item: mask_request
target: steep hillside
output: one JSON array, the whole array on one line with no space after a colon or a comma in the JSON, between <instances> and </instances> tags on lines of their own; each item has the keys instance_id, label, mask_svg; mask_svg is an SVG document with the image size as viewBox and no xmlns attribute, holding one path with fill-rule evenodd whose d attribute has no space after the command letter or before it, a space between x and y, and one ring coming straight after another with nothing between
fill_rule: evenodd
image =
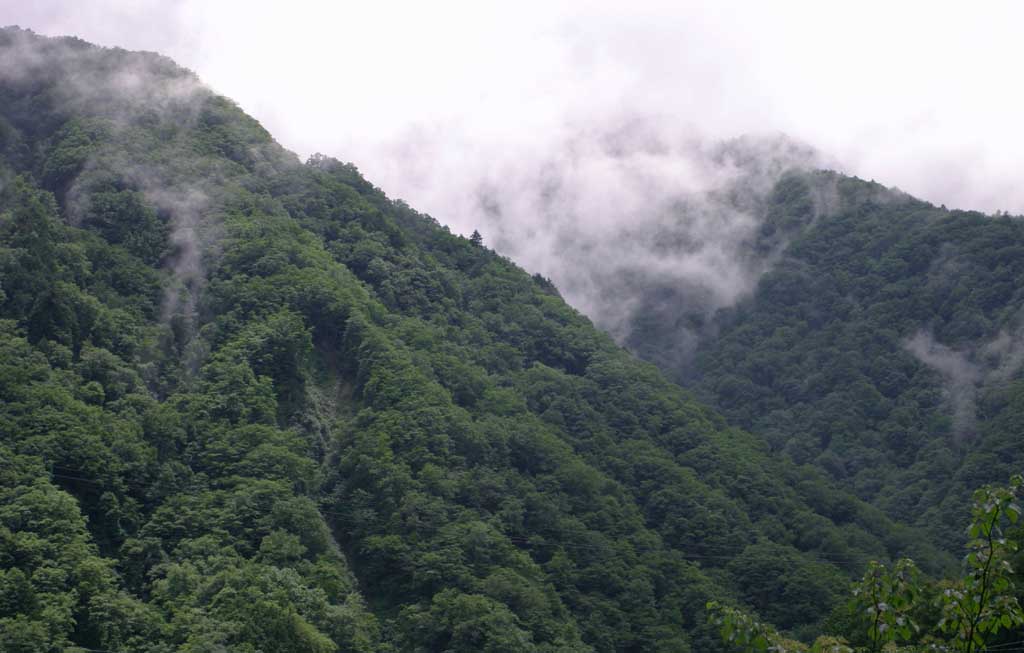
<instances>
[{"instance_id":1,"label":"steep hillside","mask_svg":"<svg viewBox=\"0 0 1024 653\"><path fill-rule=\"evenodd\" d=\"M374 189L352 166L318 156L302 164L240 110L161 56L97 48L73 39L46 39L9 27L0 36L0 650L58 650L70 645L109 651L713 651L722 646L703 620L709 598L746 603L783 628L813 631L868 560L909 553L934 571L949 562L916 535L834 487L818 471L774 459L759 439L737 429L620 348L562 301L552 285Z\"/></svg>"},{"instance_id":2,"label":"steep hillside","mask_svg":"<svg viewBox=\"0 0 1024 653\"><path fill-rule=\"evenodd\" d=\"M686 322L694 307L653 281L639 295L653 310L633 320L627 344L718 407L731 422L751 431L774 451L799 464L811 463L896 519L927 528L936 544L956 552L964 540L959 525L974 487L1006 479L1023 467L1019 413L1024 400L1022 323L1024 291L1024 220L1006 215L990 216L935 207L879 185L833 173L792 173L783 177L759 211L761 252L780 247L780 255L747 298L702 324L702 339L694 357L679 363L674 349L690 337Z\"/></svg>"}]
</instances>

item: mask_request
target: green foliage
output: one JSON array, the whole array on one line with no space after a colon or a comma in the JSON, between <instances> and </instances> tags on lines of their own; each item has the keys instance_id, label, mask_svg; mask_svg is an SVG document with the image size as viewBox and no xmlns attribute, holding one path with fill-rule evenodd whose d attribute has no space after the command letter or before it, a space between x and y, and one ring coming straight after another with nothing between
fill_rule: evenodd
<instances>
[{"instance_id":1,"label":"green foliage","mask_svg":"<svg viewBox=\"0 0 1024 653\"><path fill-rule=\"evenodd\" d=\"M1017 475L1005 486L987 486L976 491L969 530L970 538L963 576L953 581L927 582L909 559L901 559L891 569L873 561L861 581L854 584L849 608L856 616L854 632L846 633L852 641L861 639L860 629L866 624L867 646L850 648L842 638L820 636L811 647L782 637L773 627L740 609L714 602L708 604L709 620L718 628L723 641L748 653L775 651L841 651L845 653L891 651L914 653L929 651L973 651L1001 650L1020 642L997 642L993 639L1002 631L1009 631L1015 640L1024 622L1024 613L1015 592L1009 558L1019 550L1022 531L1014 528L1021 516L1019 499L1024 487L1024 477ZM929 615L937 620L923 629L914 621L931 594L938 611ZM1007 527L1012 531L1012 537L1005 537Z\"/></svg>"},{"instance_id":2,"label":"green foliage","mask_svg":"<svg viewBox=\"0 0 1024 653\"><path fill-rule=\"evenodd\" d=\"M718 627L722 639L730 645L747 653L817 653L821 652L836 653L852 653L853 649L848 648L839 640L831 638L817 642L812 648L797 641L784 637L771 626L756 619L743 611L715 602L708 602L707 608L711 622Z\"/></svg>"},{"instance_id":3,"label":"green foliage","mask_svg":"<svg viewBox=\"0 0 1024 653\"><path fill-rule=\"evenodd\" d=\"M986 487L975 492L972 510L972 521L969 527L968 553L965 559L968 572L961 580L942 590L941 595L942 620L939 625L944 632L954 636L953 642L957 649L968 652L982 650L992 637L1004 629L1020 628L1024 623L1024 612L1014 591L1010 558L1020 547L1020 542L1005 537L1004 530L1006 526L1016 524L1021 516L1021 508L1018 502L1024 489L1024 477L1017 475L1007 487Z\"/></svg>"},{"instance_id":4,"label":"green foliage","mask_svg":"<svg viewBox=\"0 0 1024 653\"><path fill-rule=\"evenodd\" d=\"M912 611L918 598L920 580L918 571L912 560L904 558L897 561L891 572L885 565L872 561L860 583L854 586L852 608L868 624L867 632L871 645L871 651L881 651L888 642L910 641L920 630L912 617Z\"/></svg>"},{"instance_id":5,"label":"green foliage","mask_svg":"<svg viewBox=\"0 0 1024 653\"><path fill-rule=\"evenodd\" d=\"M821 472L774 458L758 438L734 428L648 365L633 359L561 300L552 285L379 192L351 166L317 155L304 164L275 144L256 122L165 59L0 29L0 56L30 52L23 77L0 81L4 142L20 144L2 162L15 173L0 191L0 609L3 650L232 651L651 651L679 653L722 650L702 608L710 601L746 603L803 634L815 632L838 600L838 588L869 560L891 558L914 546L925 568L940 568L946 560L908 531L833 486ZM117 81L127 66L135 85L127 90Z\"/></svg>"},{"instance_id":6,"label":"green foliage","mask_svg":"<svg viewBox=\"0 0 1024 653\"><path fill-rule=\"evenodd\" d=\"M937 208L880 185L825 172L785 176L761 208L766 223L758 245L781 254L749 298L715 316L692 362L669 371L722 411L731 423L751 431L778 453L800 464L811 464L893 518L926 529L933 543L953 553L964 543L954 517L969 508L973 489L1008 478L1024 465L1019 443L1020 366L1010 351L1018 346L1020 310L1024 307L1024 223L1019 219ZM678 332L640 331L629 344L647 359L670 369ZM679 306L659 324L676 324L691 306ZM821 196L830 199L808 215L808 204L820 203ZM930 347L935 365L926 363ZM827 516L842 519L828 508Z\"/></svg>"},{"instance_id":7,"label":"green foliage","mask_svg":"<svg viewBox=\"0 0 1024 653\"><path fill-rule=\"evenodd\" d=\"M107 242L113 245L120 245L146 263L151 264L157 262L167 245L168 227L158 219L155 211L147 205L143 197L136 191L123 190L119 191L94 191L88 195L88 207L82 220L83 225L97 230Z\"/></svg>"}]
</instances>

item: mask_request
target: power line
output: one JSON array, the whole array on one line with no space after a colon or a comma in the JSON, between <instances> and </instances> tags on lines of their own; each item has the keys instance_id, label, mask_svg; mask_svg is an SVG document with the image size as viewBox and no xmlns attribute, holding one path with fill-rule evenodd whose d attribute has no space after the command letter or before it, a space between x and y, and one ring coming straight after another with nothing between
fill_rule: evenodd
<instances>
[{"instance_id":1,"label":"power line","mask_svg":"<svg viewBox=\"0 0 1024 653\"><path fill-rule=\"evenodd\" d=\"M546 547L584 550L607 551L613 556L616 552L613 543L606 546L569 541L547 542L537 541L530 535L517 535L504 533L497 529L498 533L507 539L523 547L536 548ZM699 562L704 560L729 561L736 559L740 553L687 553L667 544L656 546L635 543L630 547L634 553L650 553L661 552L678 554L687 561ZM871 555L857 555L841 556L819 552L806 551L794 548L799 553L808 557L817 562L840 566L863 563L872 559ZM341 512L318 507L318 511L323 515L328 515L337 518L333 521L355 525L363 522L352 512ZM106 486L107 482L80 476L51 471L50 476ZM536 529L532 534L554 536L562 538L572 536L563 532L547 529ZM142 489L150 489L154 484L120 478L119 482ZM63 466L53 466L53 469L61 469L71 471L82 471ZM602 532L587 528L588 532L594 533Z\"/></svg>"},{"instance_id":2,"label":"power line","mask_svg":"<svg viewBox=\"0 0 1024 653\"><path fill-rule=\"evenodd\" d=\"M546 547L609 552L613 557L617 552L616 545L623 540L602 545L568 541L539 541L531 535L520 535L504 533L490 524L496 533L515 545L531 548ZM627 542L632 553L651 553L660 552L679 555L687 561L716 560L732 561L739 554L686 553L667 545L649 545L641 543L631 543ZM83 482L103 486L110 486L110 482L73 474L64 473L64 471L84 471L62 466L54 465L49 472L51 477ZM817 562L828 563L852 563L871 558L868 556L832 556L802 551ZM1024 653L1024 639L990 646L982 650L994 653ZM359 522L358 517L352 510L346 511L331 510L318 507L318 512L322 515L328 515L343 523L355 524ZM154 483L147 483L119 477L117 481L126 485L146 489L153 487ZM533 532L541 535L546 534L561 537L572 537L567 533L541 529ZM77 649L91 653L120 653L114 651L77 646ZM589 534L602 532L588 529Z\"/></svg>"}]
</instances>

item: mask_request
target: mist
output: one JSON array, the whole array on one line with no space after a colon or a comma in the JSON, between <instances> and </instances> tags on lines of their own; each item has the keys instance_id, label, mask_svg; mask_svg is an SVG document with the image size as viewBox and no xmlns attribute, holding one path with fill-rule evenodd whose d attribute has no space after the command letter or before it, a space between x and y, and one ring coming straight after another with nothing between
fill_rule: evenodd
<instances>
[{"instance_id":1,"label":"mist","mask_svg":"<svg viewBox=\"0 0 1024 653\"><path fill-rule=\"evenodd\" d=\"M639 311L668 319L655 304L637 305L638 286L662 288L665 307L688 305L675 356L684 361L705 318L748 294L772 258L750 260L745 247L759 226L758 201L788 167L829 166L953 207L1024 212L1024 186L1017 181L1024 164L1024 133L1018 126L1024 88L1014 83L1023 9L1013 3L994 3L979 13L934 3L862 3L841 8L808 2L760 3L639 2L624 9L620 3L528 2L505 6L482 3L269 3L99 0L86 6L66 0L0 1L0 22L20 24L46 34L74 34L105 45L160 51L188 67L215 90L234 99L302 158L318 151L356 164L371 182L465 236L477 228L488 246L554 281L567 300L624 343ZM763 168L722 154L736 141L765 156ZM722 202L723 194L741 187L749 202Z\"/></svg>"},{"instance_id":2,"label":"mist","mask_svg":"<svg viewBox=\"0 0 1024 653\"><path fill-rule=\"evenodd\" d=\"M441 207L418 195L425 187L446 184L456 191L481 163L524 157L555 142L565 124L586 128L622 114L666 116L673 129L690 126L709 138L732 138L748 132L783 132L836 158L847 172L893 185L938 204L986 210L1024 211L1024 192L1017 180L1024 153L1017 117L1024 91L1014 82L1020 52L1016 37L1024 12L1017 2L992 2L976 13L942 2L866 3L844 7L792 1L770 5L732 1L715 3L642 1L625 8L619 3L526 2L507 7L455 1L426 6L403 2L357 3L269 3L99 0L85 4L63 0L0 0L0 22L20 24L45 34L74 34L101 44L163 52L198 73L202 79L257 117L287 146L305 157L317 150L357 164L390 193L443 218ZM442 135L446 161L462 160L455 178L433 172L431 162L395 160Z\"/></svg>"},{"instance_id":3,"label":"mist","mask_svg":"<svg viewBox=\"0 0 1024 653\"><path fill-rule=\"evenodd\" d=\"M969 440L977 435L977 403L980 393L996 385L1009 382L1024 364L1024 332L1003 330L992 339L969 347L952 348L937 341L929 331L921 330L904 342L904 347L923 364L939 373L943 381L944 392L952 415L954 435L961 441Z\"/></svg>"},{"instance_id":4,"label":"mist","mask_svg":"<svg viewBox=\"0 0 1024 653\"><path fill-rule=\"evenodd\" d=\"M220 157L201 157L178 137L186 134L221 100L193 74L179 68L170 59L156 54L128 57L72 39L38 39L23 31L5 31L0 40L0 83L26 88L26 94L45 93L52 97L52 115L32 117L57 132L51 140L61 143L66 129L75 129L76 151L87 152L69 180L57 184L66 219L77 226L92 219L94 194L127 191L137 194L167 230L167 249L159 262L167 274L160 311L161 322L186 357L186 369L195 372L202 356L194 341L198 331L200 302L210 264L219 254L222 235L220 194L241 167ZM261 164L298 165L298 160L278 147L252 144L247 156ZM82 117L72 124L64 124L68 115ZM30 104L15 111L40 111ZM157 136L146 136L142 124Z\"/></svg>"},{"instance_id":5,"label":"mist","mask_svg":"<svg viewBox=\"0 0 1024 653\"><path fill-rule=\"evenodd\" d=\"M674 130L656 118L632 116L581 131L567 130L562 139L530 160L509 161L480 172L475 185L448 199L448 213L459 216L481 232L486 243L531 270L555 281L563 296L621 342L628 342L638 316L651 313L677 321L683 312L697 322L708 321L717 310L731 305L750 292L773 261L770 256L754 256L752 249L764 217L760 209L778 179L787 171L812 169L823 162L814 150L779 135L752 137L723 141L704 140L698 133ZM676 324L676 354L662 359L668 369L685 363L697 342L699 327ZM650 303L658 289L666 289L665 312Z\"/></svg>"}]
</instances>

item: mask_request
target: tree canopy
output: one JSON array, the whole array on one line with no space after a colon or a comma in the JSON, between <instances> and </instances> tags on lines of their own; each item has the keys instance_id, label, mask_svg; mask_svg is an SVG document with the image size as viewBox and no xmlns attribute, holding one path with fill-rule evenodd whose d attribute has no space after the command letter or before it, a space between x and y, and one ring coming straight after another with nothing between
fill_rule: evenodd
<instances>
[{"instance_id":1,"label":"tree canopy","mask_svg":"<svg viewBox=\"0 0 1024 653\"><path fill-rule=\"evenodd\" d=\"M938 575L955 568L953 557L833 483L818 467L776 457L761 438L735 427L646 363L639 362L562 301L552 284L380 192L350 164L316 155L304 163L276 144L255 120L159 55L99 48L74 39L46 39L12 28L1 31L0 108L0 647L5 651L433 651L728 651L706 616L709 600L757 610L802 638L820 632L869 561L913 556L925 572Z\"/></svg>"}]
</instances>

